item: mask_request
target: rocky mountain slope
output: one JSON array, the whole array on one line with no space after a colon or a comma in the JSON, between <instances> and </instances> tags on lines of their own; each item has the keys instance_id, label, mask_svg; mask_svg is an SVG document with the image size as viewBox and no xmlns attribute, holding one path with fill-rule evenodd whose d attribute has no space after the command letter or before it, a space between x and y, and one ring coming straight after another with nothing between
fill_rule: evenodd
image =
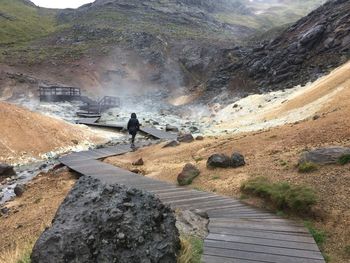
<instances>
[{"instance_id":1,"label":"rocky mountain slope","mask_svg":"<svg viewBox=\"0 0 350 263\"><path fill-rule=\"evenodd\" d=\"M108 93L114 92L118 94L126 90L132 90L137 93L144 91L148 87L158 87L162 90L173 91L183 87L194 87L206 80L206 76L215 70L221 61L223 49L231 48L234 43L243 43L245 38L278 25L294 21L324 0L294 1L272 1L268 5L260 1L232 0L213 1L209 0L194 1L190 0L150 1L99 0L75 10L50 10L34 7L29 1L19 0L11 1L5 0L0 3L1 10L0 25L7 25L0 32L1 39L0 54L0 92L11 90L20 82L23 90L32 89L32 96L36 94L34 88L41 82L60 83L82 87L93 92ZM9 34L15 26L18 32L13 35Z\"/></svg>"},{"instance_id":2,"label":"rocky mountain slope","mask_svg":"<svg viewBox=\"0 0 350 263\"><path fill-rule=\"evenodd\" d=\"M238 48L227 51L219 70L215 71L207 83L207 91L217 94L219 89L231 92L235 95L250 92L261 92L269 90L277 90L290 88L296 85L303 85L310 81L313 81L336 67L347 61L350 57L350 38L349 34L350 26L350 2L345 0L332 0L309 14L284 31L273 40L262 42L250 48ZM207 93L207 99L213 96Z\"/></svg>"}]
</instances>

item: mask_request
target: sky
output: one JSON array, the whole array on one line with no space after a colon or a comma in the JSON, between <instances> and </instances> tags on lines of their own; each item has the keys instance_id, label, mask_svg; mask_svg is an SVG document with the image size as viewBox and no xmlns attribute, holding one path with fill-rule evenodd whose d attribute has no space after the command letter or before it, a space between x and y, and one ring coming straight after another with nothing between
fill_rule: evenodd
<instances>
[{"instance_id":1,"label":"sky","mask_svg":"<svg viewBox=\"0 0 350 263\"><path fill-rule=\"evenodd\" d=\"M93 2L95 0L31 0L32 2L38 6L42 7L53 8L76 8L87 3Z\"/></svg>"}]
</instances>

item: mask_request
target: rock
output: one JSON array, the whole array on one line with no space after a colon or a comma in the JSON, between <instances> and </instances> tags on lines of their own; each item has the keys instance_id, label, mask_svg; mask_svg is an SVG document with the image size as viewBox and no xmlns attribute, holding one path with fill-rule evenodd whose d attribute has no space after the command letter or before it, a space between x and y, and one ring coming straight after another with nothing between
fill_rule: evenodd
<instances>
[{"instance_id":1,"label":"rock","mask_svg":"<svg viewBox=\"0 0 350 263\"><path fill-rule=\"evenodd\" d=\"M142 171L139 169L133 169L129 171L133 172L131 173L142 174Z\"/></svg>"},{"instance_id":2,"label":"rock","mask_svg":"<svg viewBox=\"0 0 350 263\"><path fill-rule=\"evenodd\" d=\"M166 131L169 132L179 132L179 129L177 127L167 124L166 127Z\"/></svg>"},{"instance_id":3,"label":"rock","mask_svg":"<svg viewBox=\"0 0 350 263\"><path fill-rule=\"evenodd\" d=\"M329 147L325 148L321 148L306 152L302 153L300 158L299 160L299 164L301 164L307 162L318 164L336 164L342 156L346 155L350 155L350 148L344 147Z\"/></svg>"},{"instance_id":4,"label":"rock","mask_svg":"<svg viewBox=\"0 0 350 263\"><path fill-rule=\"evenodd\" d=\"M235 168L237 167L244 166L246 164L245 161L244 156L241 154L237 152L236 152L232 154L231 159L231 167Z\"/></svg>"},{"instance_id":5,"label":"rock","mask_svg":"<svg viewBox=\"0 0 350 263\"><path fill-rule=\"evenodd\" d=\"M320 118L320 115L317 115L317 114L313 116L313 120L316 120Z\"/></svg>"},{"instance_id":6,"label":"rock","mask_svg":"<svg viewBox=\"0 0 350 263\"><path fill-rule=\"evenodd\" d=\"M182 171L177 177L178 184L181 186L188 185L192 183L192 182L200 173L199 169L197 167L190 163L189 163L185 165Z\"/></svg>"},{"instance_id":7,"label":"rock","mask_svg":"<svg viewBox=\"0 0 350 263\"><path fill-rule=\"evenodd\" d=\"M171 141L167 143L163 146L163 148L174 147L179 146L177 145L181 145L180 144L178 141L174 140L172 141Z\"/></svg>"},{"instance_id":8,"label":"rock","mask_svg":"<svg viewBox=\"0 0 350 263\"><path fill-rule=\"evenodd\" d=\"M177 140L180 142L184 142L189 143L194 141L194 136L193 138L192 134L188 133L189 134L185 134L178 136Z\"/></svg>"},{"instance_id":9,"label":"rock","mask_svg":"<svg viewBox=\"0 0 350 263\"><path fill-rule=\"evenodd\" d=\"M152 121L154 122L151 124L156 125L160 125L160 123L156 121Z\"/></svg>"},{"instance_id":10,"label":"rock","mask_svg":"<svg viewBox=\"0 0 350 263\"><path fill-rule=\"evenodd\" d=\"M14 193L17 194L15 195L19 197L22 196L26 189L25 185L19 184L17 184L14 189Z\"/></svg>"},{"instance_id":11,"label":"rock","mask_svg":"<svg viewBox=\"0 0 350 263\"><path fill-rule=\"evenodd\" d=\"M79 141L75 139L74 139L72 140L71 140L73 144L78 145L79 143Z\"/></svg>"},{"instance_id":12,"label":"rock","mask_svg":"<svg viewBox=\"0 0 350 263\"><path fill-rule=\"evenodd\" d=\"M210 168L227 168L231 166L231 160L229 156L222 154L213 154L215 155L211 155L207 161L207 167Z\"/></svg>"},{"instance_id":13,"label":"rock","mask_svg":"<svg viewBox=\"0 0 350 263\"><path fill-rule=\"evenodd\" d=\"M1 163L0 164L0 180L6 178L16 175L16 171L15 173L14 168L13 166Z\"/></svg>"},{"instance_id":14,"label":"rock","mask_svg":"<svg viewBox=\"0 0 350 263\"><path fill-rule=\"evenodd\" d=\"M204 137L202 136L197 136L196 139L197 140L199 141L204 140Z\"/></svg>"},{"instance_id":15,"label":"rock","mask_svg":"<svg viewBox=\"0 0 350 263\"><path fill-rule=\"evenodd\" d=\"M179 234L175 224L175 218L172 210L152 194L118 185L108 185L90 177L85 176L80 178L59 208L54 219L51 227L45 230L36 243L31 256L31 263L53 263L76 262L92 263L100 262L137 263L149 263L153 262L166 263L175 263L177 254L180 247Z\"/></svg>"},{"instance_id":16,"label":"rock","mask_svg":"<svg viewBox=\"0 0 350 263\"><path fill-rule=\"evenodd\" d=\"M179 210L176 214L176 225L180 232L181 233L183 233L188 236L195 236L200 238L204 240L207 237L208 233L208 229L207 227L209 222L207 213L203 212L197 213L197 211L191 210Z\"/></svg>"},{"instance_id":17,"label":"rock","mask_svg":"<svg viewBox=\"0 0 350 263\"><path fill-rule=\"evenodd\" d=\"M138 159L138 160L133 162L132 165L139 166L140 166L144 165L144 162L142 158Z\"/></svg>"},{"instance_id":18,"label":"rock","mask_svg":"<svg viewBox=\"0 0 350 263\"><path fill-rule=\"evenodd\" d=\"M193 126L192 126L188 129L193 133L198 133L199 129L197 127Z\"/></svg>"}]
</instances>

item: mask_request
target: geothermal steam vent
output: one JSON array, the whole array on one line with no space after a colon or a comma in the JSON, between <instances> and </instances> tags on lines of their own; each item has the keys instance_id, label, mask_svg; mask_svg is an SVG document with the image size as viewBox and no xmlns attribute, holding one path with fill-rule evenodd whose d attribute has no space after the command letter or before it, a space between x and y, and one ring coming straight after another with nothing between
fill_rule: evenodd
<instances>
[{"instance_id":1,"label":"geothermal steam vent","mask_svg":"<svg viewBox=\"0 0 350 263\"><path fill-rule=\"evenodd\" d=\"M180 246L178 231L175 226L175 218L170 208L162 204L154 195L117 185L107 185L96 179L82 176L61 205L53 221L53 225L43 233L35 245L32 255L32 263L62 263L67 262L102 263L106 262L131 263L149 263L153 262L166 263L176 262L176 254Z\"/></svg>"}]
</instances>

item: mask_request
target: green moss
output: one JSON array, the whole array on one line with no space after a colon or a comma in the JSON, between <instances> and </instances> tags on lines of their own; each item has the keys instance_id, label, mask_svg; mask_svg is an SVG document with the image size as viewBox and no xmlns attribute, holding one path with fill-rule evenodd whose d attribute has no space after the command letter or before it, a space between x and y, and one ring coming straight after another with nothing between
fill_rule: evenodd
<instances>
[{"instance_id":1,"label":"green moss","mask_svg":"<svg viewBox=\"0 0 350 263\"><path fill-rule=\"evenodd\" d=\"M249 180L242 184L241 191L246 194L251 194L262 198L266 201L270 202L276 209L281 210L287 210L298 214L309 213L310 207L315 204L317 200L316 195L314 191L308 187L302 186L293 186L286 182L278 183L272 183L267 179L263 177L258 177L253 179Z\"/></svg>"},{"instance_id":2,"label":"green moss","mask_svg":"<svg viewBox=\"0 0 350 263\"><path fill-rule=\"evenodd\" d=\"M346 164L350 163L350 154L346 154L346 155L341 156L338 161L338 163L342 165L346 165Z\"/></svg>"},{"instance_id":3,"label":"green moss","mask_svg":"<svg viewBox=\"0 0 350 263\"><path fill-rule=\"evenodd\" d=\"M318 169L317 165L311 162L303 162L298 165L298 171L301 173L309 173L317 170Z\"/></svg>"}]
</instances>

